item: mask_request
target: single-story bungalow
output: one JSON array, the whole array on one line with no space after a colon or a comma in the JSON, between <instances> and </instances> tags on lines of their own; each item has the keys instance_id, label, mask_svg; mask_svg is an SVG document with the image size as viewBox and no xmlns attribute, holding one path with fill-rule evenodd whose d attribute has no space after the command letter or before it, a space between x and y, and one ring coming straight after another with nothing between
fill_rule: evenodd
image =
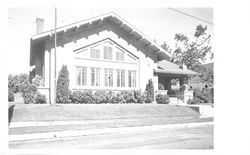
<instances>
[{"instance_id":1,"label":"single-story bungalow","mask_svg":"<svg viewBox=\"0 0 250 155\"><path fill-rule=\"evenodd\" d=\"M39 89L46 94L49 102L53 102L55 97L54 89L57 78L62 65L67 65L69 72L70 82L69 86L71 90L77 90L92 89L94 90L103 89L115 91L126 90L140 90L144 91L149 80L151 78L156 92L171 91L171 79L175 78L179 78L181 84L188 84L188 75L196 75L197 73L186 68L182 68L168 61L170 58L166 51L145 35L115 13L109 13L100 16L61 27L44 32L33 35L30 40L30 66L35 67L30 76L38 75L43 77L45 85ZM164 85L164 90L158 90L158 84ZM185 91L187 95L192 96L192 92ZM36 23L41 23L41 21ZM55 38L56 31L56 40Z\"/></svg>"}]
</instances>

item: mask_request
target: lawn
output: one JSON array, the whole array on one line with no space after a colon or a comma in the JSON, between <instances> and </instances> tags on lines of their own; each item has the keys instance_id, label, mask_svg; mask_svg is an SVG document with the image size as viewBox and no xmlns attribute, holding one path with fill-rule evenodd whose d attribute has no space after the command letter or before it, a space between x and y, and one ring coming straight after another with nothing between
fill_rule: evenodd
<instances>
[{"instance_id":1,"label":"lawn","mask_svg":"<svg viewBox=\"0 0 250 155\"><path fill-rule=\"evenodd\" d=\"M48 104L20 104L9 103L9 119L11 122L24 121L45 121L68 120L86 120L109 119L113 119L149 117L169 117L190 116L199 116L199 114L194 110L188 107L182 107L164 104L56 104L52 106Z\"/></svg>"}]
</instances>

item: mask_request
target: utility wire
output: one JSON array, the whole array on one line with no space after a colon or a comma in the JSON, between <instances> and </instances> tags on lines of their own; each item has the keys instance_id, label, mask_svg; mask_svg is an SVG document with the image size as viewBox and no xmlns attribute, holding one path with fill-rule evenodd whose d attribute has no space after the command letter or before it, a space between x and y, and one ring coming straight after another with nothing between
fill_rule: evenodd
<instances>
[{"instance_id":1,"label":"utility wire","mask_svg":"<svg viewBox=\"0 0 250 155\"><path fill-rule=\"evenodd\" d=\"M207 23L213 25L213 23L211 22L198 17L188 14L178 10L168 7L168 9L172 10L173 11L177 12L186 16L199 20Z\"/></svg>"}]
</instances>

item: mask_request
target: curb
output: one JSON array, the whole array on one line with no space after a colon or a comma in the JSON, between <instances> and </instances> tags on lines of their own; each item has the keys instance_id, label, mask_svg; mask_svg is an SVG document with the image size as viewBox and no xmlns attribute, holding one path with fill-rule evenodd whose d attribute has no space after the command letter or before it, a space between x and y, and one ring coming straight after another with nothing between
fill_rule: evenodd
<instances>
[{"instance_id":1,"label":"curb","mask_svg":"<svg viewBox=\"0 0 250 155\"><path fill-rule=\"evenodd\" d=\"M141 131L150 130L169 129L185 128L196 127L211 125L213 125L213 122L199 122L197 123L192 123L174 124L160 125L144 126L130 127L110 128L101 129L81 130L61 131L55 132L37 133L29 134L13 135L9 135L9 142L24 141L30 140L47 139L51 139L67 137L82 136L94 135L101 134L120 133L124 132L128 132Z\"/></svg>"},{"instance_id":2,"label":"curb","mask_svg":"<svg viewBox=\"0 0 250 155\"><path fill-rule=\"evenodd\" d=\"M29 121L31 122L12 122L10 123L9 128L27 127L42 126L59 125L79 125L86 124L99 123L116 122L113 120L87 120L89 121L83 120L85 121L48 121L44 122L46 121L35 122Z\"/></svg>"}]
</instances>

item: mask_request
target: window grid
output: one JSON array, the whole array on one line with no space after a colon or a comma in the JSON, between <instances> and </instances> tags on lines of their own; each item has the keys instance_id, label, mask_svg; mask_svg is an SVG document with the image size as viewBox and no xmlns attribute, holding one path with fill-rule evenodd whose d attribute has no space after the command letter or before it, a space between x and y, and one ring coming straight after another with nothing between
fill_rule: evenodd
<instances>
[{"instance_id":1,"label":"window grid","mask_svg":"<svg viewBox=\"0 0 250 155\"><path fill-rule=\"evenodd\" d=\"M100 86L100 68L96 68L92 67L91 70L91 86Z\"/></svg>"},{"instance_id":2,"label":"window grid","mask_svg":"<svg viewBox=\"0 0 250 155\"><path fill-rule=\"evenodd\" d=\"M112 60L112 47L104 46L104 59Z\"/></svg>"},{"instance_id":3,"label":"window grid","mask_svg":"<svg viewBox=\"0 0 250 155\"><path fill-rule=\"evenodd\" d=\"M121 70L117 69L117 87L125 87L125 70Z\"/></svg>"},{"instance_id":4,"label":"window grid","mask_svg":"<svg viewBox=\"0 0 250 155\"><path fill-rule=\"evenodd\" d=\"M119 61L124 61L124 53L122 52L117 51L116 54L116 60Z\"/></svg>"},{"instance_id":5,"label":"window grid","mask_svg":"<svg viewBox=\"0 0 250 155\"><path fill-rule=\"evenodd\" d=\"M129 70L128 73L128 86L131 87L136 87L136 71Z\"/></svg>"},{"instance_id":6,"label":"window grid","mask_svg":"<svg viewBox=\"0 0 250 155\"><path fill-rule=\"evenodd\" d=\"M111 69L105 68L104 71L104 76L105 80L104 78L105 83L105 87L106 86L112 87L113 85L113 69Z\"/></svg>"},{"instance_id":7,"label":"window grid","mask_svg":"<svg viewBox=\"0 0 250 155\"><path fill-rule=\"evenodd\" d=\"M76 69L76 85L79 86L83 86L87 85L87 67L77 66Z\"/></svg>"}]
</instances>

